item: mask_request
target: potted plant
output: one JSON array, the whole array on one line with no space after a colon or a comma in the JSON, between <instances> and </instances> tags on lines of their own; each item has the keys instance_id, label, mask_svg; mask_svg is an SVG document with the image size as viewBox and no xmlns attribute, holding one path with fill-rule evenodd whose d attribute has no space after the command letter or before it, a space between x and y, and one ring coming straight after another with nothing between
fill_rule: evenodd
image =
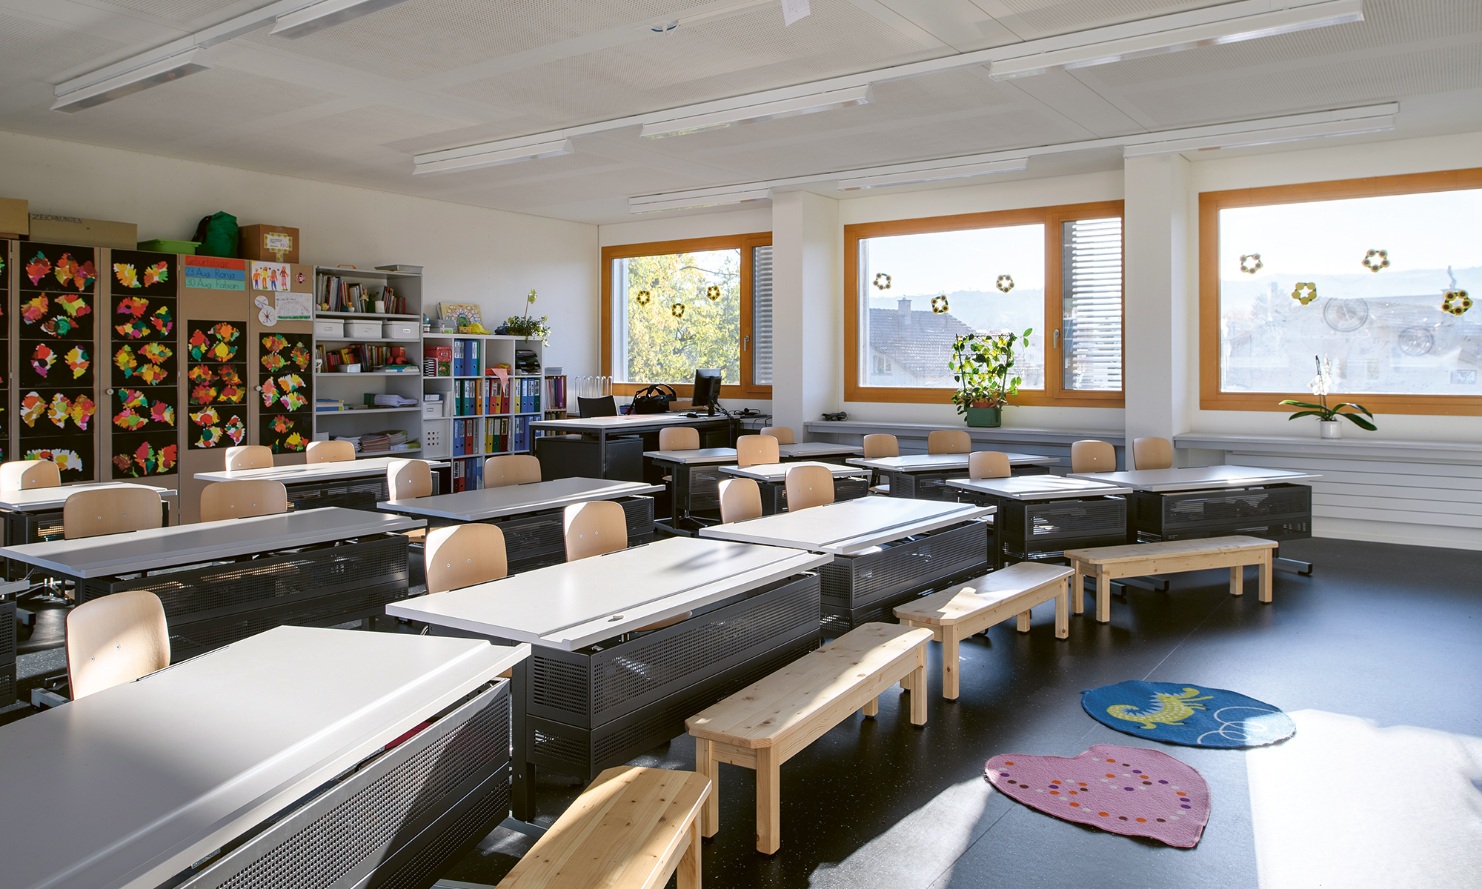
<instances>
[{"instance_id":1,"label":"potted plant","mask_svg":"<svg viewBox=\"0 0 1482 889\"><path fill-rule=\"evenodd\" d=\"M547 315L532 319L528 314L530 305L535 304L537 297L536 290L532 289L527 296L525 312L522 316L509 316L499 331L509 335L520 336L530 339L540 339L545 345L549 345L548 340L550 329Z\"/></svg>"},{"instance_id":2,"label":"potted plant","mask_svg":"<svg viewBox=\"0 0 1482 889\"><path fill-rule=\"evenodd\" d=\"M1360 404L1345 402L1328 407L1327 397L1332 388L1334 377L1330 358L1314 356L1318 374L1309 382L1309 389L1320 398L1318 403L1305 402L1292 399L1282 400L1279 404L1302 409L1289 415L1289 420L1315 415L1320 421L1319 429L1321 438L1341 438L1341 428L1337 418L1345 418L1361 428L1370 431L1376 430L1377 426L1372 420L1373 414Z\"/></svg>"},{"instance_id":3,"label":"potted plant","mask_svg":"<svg viewBox=\"0 0 1482 889\"><path fill-rule=\"evenodd\" d=\"M1032 327L1019 334L1008 332L963 335L956 338L949 366L958 388L951 398L958 412L964 415L969 426L996 427L1001 424L1001 408L1017 393L1023 377L1011 374L1015 364L1015 349L1022 344L1027 347Z\"/></svg>"}]
</instances>

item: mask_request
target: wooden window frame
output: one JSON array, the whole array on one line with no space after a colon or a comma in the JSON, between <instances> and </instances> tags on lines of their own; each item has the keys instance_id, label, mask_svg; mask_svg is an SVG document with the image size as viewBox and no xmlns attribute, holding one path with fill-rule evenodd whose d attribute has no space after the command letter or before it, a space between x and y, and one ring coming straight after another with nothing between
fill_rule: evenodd
<instances>
[{"instance_id":1,"label":"wooden window frame","mask_svg":"<svg viewBox=\"0 0 1482 889\"><path fill-rule=\"evenodd\" d=\"M1221 391L1220 340L1219 213L1222 209L1482 188L1482 168L1468 169L1205 192L1199 195L1199 344L1200 408L1204 410L1292 412L1292 407L1278 404L1283 399L1314 400L1311 391L1280 393L1226 393ZM1482 396L1406 395L1343 392L1335 401L1356 401L1378 414L1453 415L1482 415Z\"/></svg>"},{"instance_id":2,"label":"wooden window frame","mask_svg":"<svg viewBox=\"0 0 1482 889\"><path fill-rule=\"evenodd\" d=\"M1033 224L1045 225L1045 316L1035 328L1035 337L1046 335L1045 389L1038 391L1021 390L1012 403L1017 405L1067 407L1122 407L1125 403L1124 391L1098 391L1063 389L1063 360L1059 359L1062 340L1049 333L1064 327L1061 289L1063 224L1073 220L1113 217L1123 218L1124 244L1125 249L1124 201L1110 201L854 224L844 227L844 377L846 402L949 403L953 387L896 387L862 386L859 379L861 352L859 265L859 241L875 237ZM1125 389L1125 288L1123 308L1123 384Z\"/></svg>"},{"instance_id":3,"label":"wooden window frame","mask_svg":"<svg viewBox=\"0 0 1482 889\"><path fill-rule=\"evenodd\" d=\"M740 309L740 329L741 341L737 343L741 376L741 383L722 385L720 397L750 399L771 399L772 387L755 383L753 379L752 344L755 340L752 328L752 280L755 248L773 245L770 231L737 235L617 245L602 248L601 369L602 375L613 376L613 355L614 315L612 302L614 290L613 263L616 259L706 251L738 249L741 255L739 286L741 290ZM620 382L613 380L612 389L616 395L632 395L649 383ZM693 383L670 383L681 398L690 398L693 394Z\"/></svg>"}]
</instances>

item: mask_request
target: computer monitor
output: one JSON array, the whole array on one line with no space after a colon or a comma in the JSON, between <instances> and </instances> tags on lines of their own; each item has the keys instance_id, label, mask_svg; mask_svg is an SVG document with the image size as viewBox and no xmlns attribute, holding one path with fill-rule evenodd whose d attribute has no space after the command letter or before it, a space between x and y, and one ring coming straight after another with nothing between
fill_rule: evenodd
<instances>
[{"instance_id":1,"label":"computer monitor","mask_svg":"<svg viewBox=\"0 0 1482 889\"><path fill-rule=\"evenodd\" d=\"M715 368L701 368L696 370L695 374L692 400L692 409L697 411L706 407L708 415L714 415L721 387L722 377L722 370Z\"/></svg>"}]
</instances>

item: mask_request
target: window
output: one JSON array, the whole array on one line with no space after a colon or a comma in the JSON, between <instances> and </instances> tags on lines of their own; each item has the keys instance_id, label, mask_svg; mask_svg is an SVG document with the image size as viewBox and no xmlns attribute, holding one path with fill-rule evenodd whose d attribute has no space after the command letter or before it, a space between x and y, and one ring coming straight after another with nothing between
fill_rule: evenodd
<instances>
[{"instance_id":1,"label":"window","mask_svg":"<svg viewBox=\"0 0 1482 889\"><path fill-rule=\"evenodd\" d=\"M947 365L956 336L972 333L1033 330L1028 346L1017 354L1015 372L1024 378L1015 403L1069 406L1120 406L1122 398L1122 203L1089 204L846 226L846 401L946 402L954 383Z\"/></svg>"},{"instance_id":2,"label":"window","mask_svg":"<svg viewBox=\"0 0 1482 889\"><path fill-rule=\"evenodd\" d=\"M1285 398L1311 399L1316 356L1329 358L1337 381L1329 401L1356 400L1377 413L1482 413L1482 312L1455 311L1482 294L1482 248L1470 222L1482 216L1482 169L1209 193L1201 195L1201 406L1207 409L1288 410L1276 403Z\"/></svg>"},{"instance_id":3,"label":"window","mask_svg":"<svg viewBox=\"0 0 1482 889\"><path fill-rule=\"evenodd\" d=\"M603 373L613 376L615 392L629 394L650 383L670 383L685 395L698 367L715 367L723 370L723 395L734 397L770 397L772 367L771 334L771 247L769 234L746 235L608 247L603 249Z\"/></svg>"}]
</instances>

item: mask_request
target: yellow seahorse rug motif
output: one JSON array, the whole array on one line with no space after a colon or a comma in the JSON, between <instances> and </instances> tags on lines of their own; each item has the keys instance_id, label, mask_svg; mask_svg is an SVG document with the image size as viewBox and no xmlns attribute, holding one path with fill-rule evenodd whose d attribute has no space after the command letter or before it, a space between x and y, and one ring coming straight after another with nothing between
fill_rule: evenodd
<instances>
[{"instance_id":1,"label":"yellow seahorse rug motif","mask_svg":"<svg viewBox=\"0 0 1482 889\"><path fill-rule=\"evenodd\" d=\"M1277 707L1229 690L1183 683L1159 683L1134 680L1096 688L1083 693L1082 704L1087 713L1098 721L1118 731L1161 742L1206 747L1235 748L1261 746L1284 740L1295 732L1295 725L1287 715Z\"/></svg>"},{"instance_id":2,"label":"yellow seahorse rug motif","mask_svg":"<svg viewBox=\"0 0 1482 889\"><path fill-rule=\"evenodd\" d=\"M1155 708L1142 710L1131 704L1116 704L1108 707L1106 712L1115 718L1137 723L1144 729L1151 730L1156 728L1158 724L1180 726L1197 711L1206 709L1201 702L1210 700L1213 696L1200 694L1200 689L1186 686L1180 694L1155 693L1153 697Z\"/></svg>"}]
</instances>

